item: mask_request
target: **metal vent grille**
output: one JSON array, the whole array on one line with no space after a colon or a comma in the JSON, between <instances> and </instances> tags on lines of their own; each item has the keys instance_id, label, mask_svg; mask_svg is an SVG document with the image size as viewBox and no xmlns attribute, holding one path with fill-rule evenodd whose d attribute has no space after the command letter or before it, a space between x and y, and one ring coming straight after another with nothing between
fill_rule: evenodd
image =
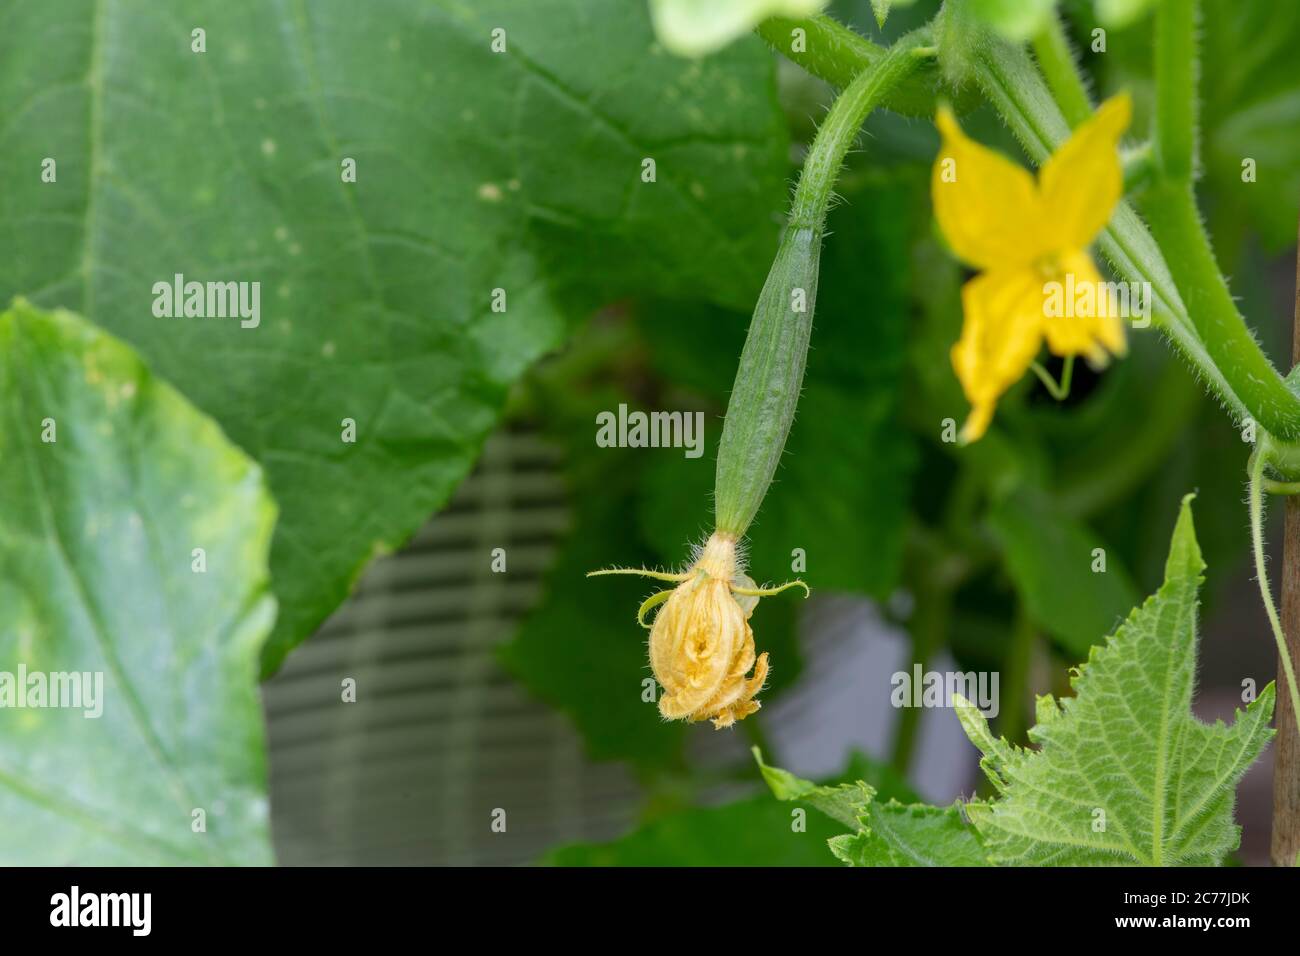
<instances>
[{"instance_id":1,"label":"metal vent grille","mask_svg":"<svg viewBox=\"0 0 1300 956\"><path fill-rule=\"evenodd\" d=\"M273 829L278 858L283 865L500 864L532 862L556 842L613 838L631 824L640 792L623 767L585 762L580 740L562 717L528 696L497 664L492 652L539 597L542 579L569 520L557 451L533 435L504 431L489 440L476 472L465 481L449 506L429 522L401 552L374 561L351 598L263 687L269 732ZM491 551L500 546L508 551L508 574L490 572ZM342 681L356 679L356 703L342 702ZM506 810L506 833L492 832L492 812Z\"/></svg>"}]
</instances>

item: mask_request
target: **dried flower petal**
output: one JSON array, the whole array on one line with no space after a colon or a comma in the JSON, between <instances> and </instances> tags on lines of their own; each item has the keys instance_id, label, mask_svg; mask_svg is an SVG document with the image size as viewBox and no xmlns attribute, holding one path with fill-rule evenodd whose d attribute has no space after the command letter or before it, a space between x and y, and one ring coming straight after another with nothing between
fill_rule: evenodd
<instances>
[{"instance_id":1,"label":"dried flower petal","mask_svg":"<svg viewBox=\"0 0 1300 956\"><path fill-rule=\"evenodd\" d=\"M657 605L661 606L650 629L649 650L651 669L664 691L659 700L659 710L665 719L712 720L717 729L727 727L760 709L755 697L763 688L769 671L768 654L756 655L754 636L748 621L760 597L777 593L791 586L807 587L797 580L775 588L759 588L739 569L736 538L714 533L687 572L676 574L616 568L591 574L630 573L679 582L674 590L654 595L641 606L640 617Z\"/></svg>"}]
</instances>

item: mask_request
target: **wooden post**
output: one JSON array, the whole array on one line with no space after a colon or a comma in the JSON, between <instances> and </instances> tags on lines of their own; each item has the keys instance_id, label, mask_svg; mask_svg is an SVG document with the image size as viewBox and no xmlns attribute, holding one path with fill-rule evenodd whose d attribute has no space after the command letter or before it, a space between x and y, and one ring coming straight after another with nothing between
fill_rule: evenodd
<instances>
[{"instance_id":1,"label":"wooden post","mask_svg":"<svg viewBox=\"0 0 1300 956\"><path fill-rule=\"evenodd\" d=\"M1279 661L1277 706L1275 718L1273 812L1271 859L1275 866L1295 866L1300 856L1300 735L1292 709L1290 696L1283 684L1285 677ZM1281 587L1281 623L1292 662L1300 661L1300 496L1288 495L1285 499L1285 532ZM1293 331L1293 364L1300 364L1300 250L1298 248L1296 290Z\"/></svg>"}]
</instances>

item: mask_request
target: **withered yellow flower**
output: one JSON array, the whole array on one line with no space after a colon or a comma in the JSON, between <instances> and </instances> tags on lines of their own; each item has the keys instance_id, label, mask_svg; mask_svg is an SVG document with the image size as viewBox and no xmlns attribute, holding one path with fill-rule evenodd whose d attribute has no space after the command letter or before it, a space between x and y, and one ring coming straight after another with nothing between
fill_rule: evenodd
<instances>
[{"instance_id":1,"label":"withered yellow flower","mask_svg":"<svg viewBox=\"0 0 1300 956\"><path fill-rule=\"evenodd\" d=\"M984 435L1000 396L1030 368L1045 339L1050 351L1059 356L1083 355L1096 366L1125 351L1124 329L1115 308L1109 308L1100 275L1087 249L1109 219L1124 189L1117 142L1130 121L1131 101L1126 94L1107 100L1040 169L1036 180L1028 171L966 137L949 109L940 109L936 122L943 140L932 174L932 197L938 224L956 256L982 272L963 287L964 326L950 358L972 409L960 436L965 443ZM1065 287L1092 291L1094 306L1061 314L1048 304Z\"/></svg>"},{"instance_id":2,"label":"withered yellow flower","mask_svg":"<svg viewBox=\"0 0 1300 956\"><path fill-rule=\"evenodd\" d=\"M756 656L754 637L748 620L760 598L797 586L809 590L799 580L773 588L757 588L741 569L736 538L714 532L686 572L668 573L637 569L608 569L588 575L634 574L678 583L676 587L653 595L643 603L637 616L644 626L647 612L662 604L650 628L649 655L653 675L664 690L659 699L659 711L665 719L712 720L716 729L727 727L757 711L761 705L754 697L761 691L769 672L767 652Z\"/></svg>"}]
</instances>

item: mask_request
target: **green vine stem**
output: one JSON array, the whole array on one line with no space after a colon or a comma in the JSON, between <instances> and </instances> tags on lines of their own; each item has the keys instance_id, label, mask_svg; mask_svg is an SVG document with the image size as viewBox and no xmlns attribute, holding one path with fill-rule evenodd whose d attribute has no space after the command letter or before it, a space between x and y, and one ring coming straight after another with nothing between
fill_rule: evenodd
<instances>
[{"instance_id":1,"label":"green vine stem","mask_svg":"<svg viewBox=\"0 0 1300 956\"><path fill-rule=\"evenodd\" d=\"M1156 106L1153 143L1157 169L1161 177L1168 181L1190 184L1196 162L1196 100L1197 48L1195 36L1196 0L1160 0L1155 20L1155 64Z\"/></svg>"},{"instance_id":2,"label":"green vine stem","mask_svg":"<svg viewBox=\"0 0 1300 956\"><path fill-rule=\"evenodd\" d=\"M924 533L913 535L909 542L908 577L914 596L914 610L907 626L912 645L912 660L925 672L944 643L951 624L953 603L957 580L939 572L944 562L944 548L942 540ZM897 709L898 723L894 729L891 763L900 774L907 774L915 752L923 708L908 706Z\"/></svg>"},{"instance_id":3,"label":"green vine stem","mask_svg":"<svg viewBox=\"0 0 1300 956\"><path fill-rule=\"evenodd\" d=\"M1297 418L1297 399L1260 349L1256 339L1243 322L1216 262L1189 186L1160 180L1145 193L1142 209L1158 242L1170 261L1172 271L1211 361L1233 382L1246 414L1272 435L1291 443L1300 437L1300 422Z\"/></svg>"},{"instance_id":4,"label":"green vine stem","mask_svg":"<svg viewBox=\"0 0 1300 956\"><path fill-rule=\"evenodd\" d=\"M1288 691L1298 731L1300 731L1300 691L1279 616L1272 595L1267 576L1263 529L1264 523L1263 495L1266 469L1269 465L1267 448L1264 444L1252 455L1249 465L1248 506L1250 521L1253 554L1257 581L1262 599L1278 650L1279 660L1284 672Z\"/></svg>"},{"instance_id":5,"label":"green vine stem","mask_svg":"<svg viewBox=\"0 0 1300 956\"><path fill-rule=\"evenodd\" d=\"M1236 306L1216 260L1196 204L1193 179L1197 164L1197 57L1195 0L1162 0L1157 11L1155 42L1156 110L1152 148L1156 178L1143 197L1142 210L1168 262L1191 319L1217 367L1231 378L1249 414L1269 433L1287 442L1300 438L1300 422L1296 415L1297 399L1262 352Z\"/></svg>"},{"instance_id":6,"label":"green vine stem","mask_svg":"<svg viewBox=\"0 0 1300 956\"><path fill-rule=\"evenodd\" d=\"M820 252L826 216L839 170L867 115L925 59L917 53L927 35L917 32L901 39L870 68L860 72L833 104L807 155L781 242L754 311L728 405L719 449L715 485L716 530L734 538L743 537L761 504L777 468L794 416L801 387L814 312Z\"/></svg>"},{"instance_id":7,"label":"green vine stem","mask_svg":"<svg viewBox=\"0 0 1300 956\"><path fill-rule=\"evenodd\" d=\"M1064 361L1061 381L1058 383L1045 368L1037 361L1031 362L1031 368L1054 400L1059 402L1067 399L1070 393L1075 356L1071 355L1066 357Z\"/></svg>"},{"instance_id":8,"label":"green vine stem","mask_svg":"<svg viewBox=\"0 0 1300 956\"><path fill-rule=\"evenodd\" d=\"M798 20L776 17L761 22L756 32L772 49L840 90L844 90L865 70L879 65L889 54L889 48L878 46L827 15ZM884 92L880 105L900 114L929 119L934 115L935 105L933 64L926 64L923 69L898 78L894 86Z\"/></svg>"},{"instance_id":9,"label":"green vine stem","mask_svg":"<svg viewBox=\"0 0 1300 956\"><path fill-rule=\"evenodd\" d=\"M1292 705L1300 704L1300 694L1265 574L1262 530L1265 465L1272 464L1289 480L1300 473L1300 399L1266 357L1236 307L1216 261L1196 205L1192 179L1196 168L1196 8L1194 0L1163 0L1158 6L1156 33L1157 108L1153 144L1141 152L1143 193L1143 209L1151 225L1149 230L1128 202L1121 202L1099 238L1100 249L1122 279L1150 284L1156 321L1237 420L1253 419L1265 432L1260 441L1272 450L1270 459L1258 454L1251 463L1250 508L1256 564L1262 594L1282 659ZM1050 86L1023 48L992 36L980 38L971 65L976 83L1036 164L1041 165L1067 138L1081 111L1080 96L1086 101L1086 88L1066 44L1059 22L1035 38L1035 49ZM813 45L795 61L829 82L841 81L849 68L846 61L855 57L863 70L879 58L860 45L840 41L832 54Z\"/></svg>"},{"instance_id":10,"label":"green vine stem","mask_svg":"<svg viewBox=\"0 0 1300 956\"><path fill-rule=\"evenodd\" d=\"M1087 89L1075 64L1073 54L1060 17L1054 13L1045 19L1044 25L1032 39L1035 56L1049 87L1055 96L1070 127L1075 128L1090 116L1093 110Z\"/></svg>"}]
</instances>

